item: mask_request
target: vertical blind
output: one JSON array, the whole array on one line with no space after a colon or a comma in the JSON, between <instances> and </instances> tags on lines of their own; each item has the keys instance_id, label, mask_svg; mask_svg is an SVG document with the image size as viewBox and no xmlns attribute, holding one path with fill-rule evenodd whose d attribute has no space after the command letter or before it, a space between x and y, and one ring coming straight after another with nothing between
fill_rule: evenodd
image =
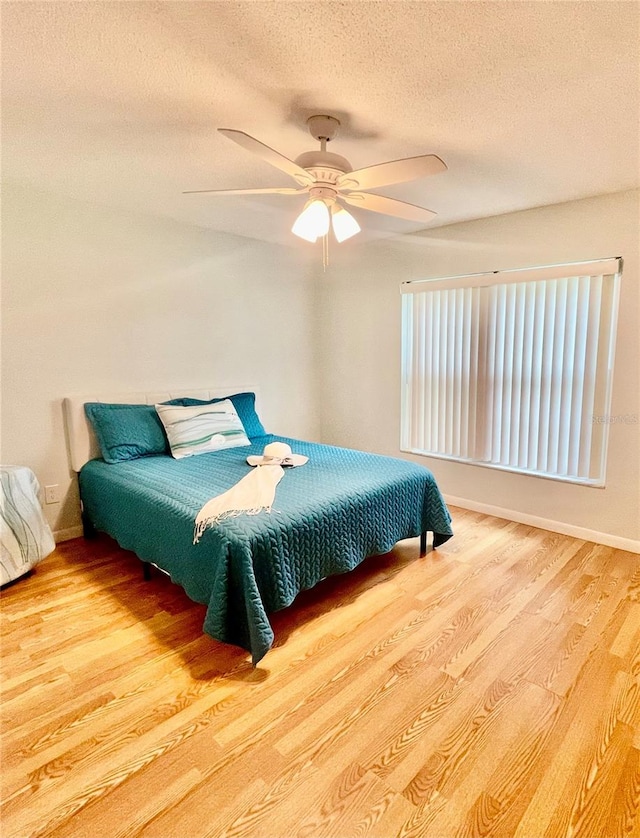
<instances>
[{"instance_id":1,"label":"vertical blind","mask_svg":"<svg viewBox=\"0 0 640 838\"><path fill-rule=\"evenodd\" d=\"M406 283L402 286L402 399L401 446L403 450L603 486L621 262L618 258L584 263Z\"/></svg>"}]
</instances>

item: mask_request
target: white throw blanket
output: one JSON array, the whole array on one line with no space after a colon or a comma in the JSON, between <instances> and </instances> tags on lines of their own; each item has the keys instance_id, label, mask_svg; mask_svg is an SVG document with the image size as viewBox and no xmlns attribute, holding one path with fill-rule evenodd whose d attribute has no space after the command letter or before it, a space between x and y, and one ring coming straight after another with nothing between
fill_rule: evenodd
<instances>
[{"instance_id":1,"label":"white throw blanket","mask_svg":"<svg viewBox=\"0 0 640 838\"><path fill-rule=\"evenodd\" d=\"M261 512L271 512L271 508L274 501L276 488L285 473L280 465L257 466L229 490L209 500L202 508L195 519L194 536L193 544L197 544L200 538L207 528L224 519L238 516L242 514L255 515Z\"/></svg>"}]
</instances>

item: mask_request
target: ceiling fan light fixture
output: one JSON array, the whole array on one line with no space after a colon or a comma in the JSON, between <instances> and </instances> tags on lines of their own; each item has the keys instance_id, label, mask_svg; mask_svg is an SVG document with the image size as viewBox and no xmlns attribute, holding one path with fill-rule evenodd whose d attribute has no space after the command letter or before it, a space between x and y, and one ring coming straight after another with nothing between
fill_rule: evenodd
<instances>
[{"instance_id":1,"label":"ceiling fan light fixture","mask_svg":"<svg viewBox=\"0 0 640 838\"><path fill-rule=\"evenodd\" d=\"M299 237L313 243L320 237L325 236L329 230L330 222L330 216L328 207L324 200L318 199L313 199L308 202L303 210L294 223L292 228L292 232Z\"/></svg>"},{"instance_id":2,"label":"ceiling fan light fixture","mask_svg":"<svg viewBox=\"0 0 640 838\"><path fill-rule=\"evenodd\" d=\"M331 221L334 234L338 242L341 243L360 232L361 228L354 216L345 209L335 204L332 207L332 212Z\"/></svg>"}]
</instances>

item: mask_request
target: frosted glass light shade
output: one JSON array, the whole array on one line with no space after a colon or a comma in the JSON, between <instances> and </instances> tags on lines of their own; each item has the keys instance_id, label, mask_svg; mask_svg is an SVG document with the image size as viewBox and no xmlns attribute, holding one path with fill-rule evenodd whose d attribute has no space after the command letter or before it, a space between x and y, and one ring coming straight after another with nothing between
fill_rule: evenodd
<instances>
[{"instance_id":1,"label":"frosted glass light shade","mask_svg":"<svg viewBox=\"0 0 640 838\"><path fill-rule=\"evenodd\" d=\"M338 242L342 242L355 235L361 231L360 226L352 214L345 209L334 204L332 211L332 223L333 231Z\"/></svg>"},{"instance_id":2,"label":"frosted glass light shade","mask_svg":"<svg viewBox=\"0 0 640 838\"><path fill-rule=\"evenodd\" d=\"M292 230L294 234L310 242L315 242L317 238L326 235L329 229L330 219L329 209L323 200L316 199L309 202L295 221Z\"/></svg>"}]
</instances>

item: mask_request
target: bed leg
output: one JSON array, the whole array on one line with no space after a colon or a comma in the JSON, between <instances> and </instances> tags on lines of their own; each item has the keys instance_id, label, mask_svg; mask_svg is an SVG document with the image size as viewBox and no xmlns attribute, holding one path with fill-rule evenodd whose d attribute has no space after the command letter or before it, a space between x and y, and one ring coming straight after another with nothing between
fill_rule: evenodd
<instances>
[{"instance_id":1,"label":"bed leg","mask_svg":"<svg viewBox=\"0 0 640 838\"><path fill-rule=\"evenodd\" d=\"M81 514L81 518L83 531L83 535L85 539L90 540L96 539L98 534L94 526L90 520L87 514L83 511Z\"/></svg>"},{"instance_id":2,"label":"bed leg","mask_svg":"<svg viewBox=\"0 0 640 838\"><path fill-rule=\"evenodd\" d=\"M424 557L427 552L427 532L425 531L420 534L420 557Z\"/></svg>"},{"instance_id":3,"label":"bed leg","mask_svg":"<svg viewBox=\"0 0 640 838\"><path fill-rule=\"evenodd\" d=\"M143 562L143 577L144 581L150 581L151 579L151 567L149 563L147 562Z\"/></svg>"}]
</instances>

